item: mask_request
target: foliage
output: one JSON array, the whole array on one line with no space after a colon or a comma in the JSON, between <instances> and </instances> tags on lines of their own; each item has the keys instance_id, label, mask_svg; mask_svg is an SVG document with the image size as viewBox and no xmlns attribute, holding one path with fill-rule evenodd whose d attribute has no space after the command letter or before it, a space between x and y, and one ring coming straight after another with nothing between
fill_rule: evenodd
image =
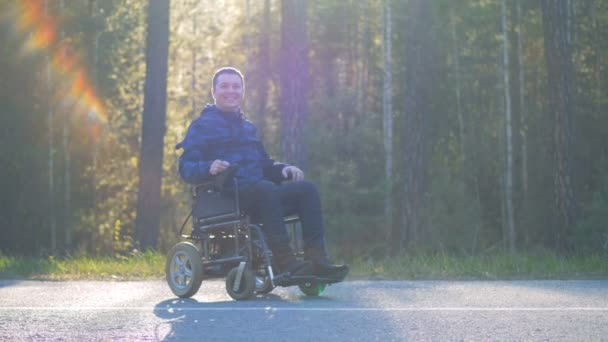
<instances>
[{"instance_id":1,"label":"foliage","mask_svg":"<svg viewBox=\"0 0 608 342\"><path fill-rule=\"evenodd\" d=\"M0 197L0 249L8 255L128 255L136 247L133 243L145 70L146 0L74 0L62 9L56 1L25 1L0 3L0 131L0 185L3 191ZM319 185L323 199L327 238L333 254L349 260L385 260L390 229L384 221L384 192L390 188L396 209L392 220L398 229L402 224L404 181L404 128L408 41L406 35L408 21L406 1L391 1L393 27L394 179L385 180L382 117L383 58L382 53L383 1L318 0L308 5L309 85L307 104L310 114L304 130L308 154L307 177ZM501 47L500 0L432 1L432 52L428 59L432 87L429 134L431 138L428 201L417 242L406 251L411 256L436 253L457 254L461 259L501 251L504 245L504 167L505 149ZM177 233L190 208L187 188L176 175L178 153L173 146L182 140L189 123L210 99L210 76L219 66L232 65L247 72L246 116L257 124L270 153L280 161L279 62L281 1L249 1L249 13L243 1L184 0L171 3L168 89L159 249L164 252L178 240ZM537 1L507 1L514 134L514 194L517 249L523 253L537 249L554 250L553 174L552 117L549 113L541 11ZM602 0L570 1L569 41L573 54L573 189L582 210L581 220L567 234L574 254L606 253L608 198L605 142L608 138L606 110L608 5ZM62 44L71 46L104 109L104 119L97 122L94 114L64 110L69 73L52 69L48 77L47 59ZM30 43L37 32L19 21L27 4L47 3L55 45L32 47ZM522 50L517 49L517 3L521 5ZM57 250L51 250L51 212L56 219ZM72 246L63 241L66 222L75 227ZM67 150L63 145L63 121L68 114L70 138ZM71 210L65 206L66 190L71 196ZM54 161L51 192L49 157ZM521 89L518 81L521 70L525 77ZM461 94L458 108L456 89Z\"/></svg>"}]
</instances>

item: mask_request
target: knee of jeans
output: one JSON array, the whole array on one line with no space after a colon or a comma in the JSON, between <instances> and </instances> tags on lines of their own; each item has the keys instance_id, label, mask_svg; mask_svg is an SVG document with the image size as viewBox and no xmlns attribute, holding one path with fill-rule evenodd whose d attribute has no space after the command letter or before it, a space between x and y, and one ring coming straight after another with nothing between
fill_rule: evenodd
<instances>
[{"instance_id":1,"label":"knee of jeans","mask_svg":"<svg viewBox=\"0 0 608 342\"><path fill-rule=\"evenodd\" d=\"M270 197L277 194L277 187L274 183L265 181L263 181L256 184L255 187L256 192L261 196L266 197Z\"/></svg>"},{"instance_id":2,"label":"knee of jeans","mask_svg":"<svg viewBox=\"0 0 608 342\"><path fill-rule=\"evenodd\" d=\"M298 182L298 184L300 187L300 191L301 191L308 194L317 194L318 192L316 185L312 182L308 181L300 181L302 182Z\"/></svg>"}]
</instances>

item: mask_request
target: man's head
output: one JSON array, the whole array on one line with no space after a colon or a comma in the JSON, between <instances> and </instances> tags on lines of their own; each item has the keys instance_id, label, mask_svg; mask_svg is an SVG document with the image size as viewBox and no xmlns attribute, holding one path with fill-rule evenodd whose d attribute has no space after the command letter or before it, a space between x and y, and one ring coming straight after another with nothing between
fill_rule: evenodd
<instances>
[{"instance_id":1,"label":"man's head","mask_svg":"<svg viewBox=\"0 0 608 342\"><path fill-rule=\"evenodd\" d=\"M221 111L228 112L235 112L239 111L241 102L242 102L244 93L244 79L242 73L237 69L230 67L223 67L216 71L213 77L212 84L212 94L215 100L215 104Z\"/></svg>"}]
</instances>

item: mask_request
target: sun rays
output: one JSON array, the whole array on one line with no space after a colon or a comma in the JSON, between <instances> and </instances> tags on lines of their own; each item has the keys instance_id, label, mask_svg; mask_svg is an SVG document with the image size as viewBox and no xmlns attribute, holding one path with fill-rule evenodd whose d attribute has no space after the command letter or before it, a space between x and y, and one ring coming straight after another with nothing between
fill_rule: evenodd
<instances>
[{"instance_id":1,"label":"sun rays","mask_svg":"<svg viewBox=\"0 0 608 342\"><path fill-rule=\"evenodd\" d=\"M62 38L59 29L60 20L48 14L45 1L39 0L21 0L16 5L16 10L13 15L13 20L17 33L23 37L23 54L46 54L49 58L50 103L61 106L60 110L64 110L73 119L83 117L93 124L105 124L107 120L107 115L102 101L96 92L88 72L75 47L69 39ZM95 128L92 132L98 132Z\"/></svg>"}]
</instances>

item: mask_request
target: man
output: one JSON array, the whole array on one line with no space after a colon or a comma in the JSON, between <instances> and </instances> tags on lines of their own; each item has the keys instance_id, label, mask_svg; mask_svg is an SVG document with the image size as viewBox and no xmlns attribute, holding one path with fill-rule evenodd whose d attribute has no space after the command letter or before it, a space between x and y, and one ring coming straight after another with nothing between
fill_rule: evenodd
<instances>
[{"instance_id":1,"label":"man","mask_svg":"<svg viewBox=\"0 0 608 342\"><path fill-rule=\"evenodd\" d=\"M244 78L236 68L225 67L218 70L213 77L211 91L216 104L206 106L199 117L193 121L181 146L185 149L179 161L180 176L187 182L193 184L200 183L226 170L231 166L236 166L235 176L239 187L239 203L244 211L263 224L263 228L269 247L273 253L274 265L280 273L289 272L294 275L312 275L341 278L349 271L346 265L335 265L328 259L325 247L321 208L318 192L314 184L304 180L304 173L299 168L272 160L268 155L256 134L256 127L242 116L240 109L244 94ZM285 215L298 214L301 220L306 262L297 261L289 244L289 237L283 221Z\"/></svg>"}]
</instances>

